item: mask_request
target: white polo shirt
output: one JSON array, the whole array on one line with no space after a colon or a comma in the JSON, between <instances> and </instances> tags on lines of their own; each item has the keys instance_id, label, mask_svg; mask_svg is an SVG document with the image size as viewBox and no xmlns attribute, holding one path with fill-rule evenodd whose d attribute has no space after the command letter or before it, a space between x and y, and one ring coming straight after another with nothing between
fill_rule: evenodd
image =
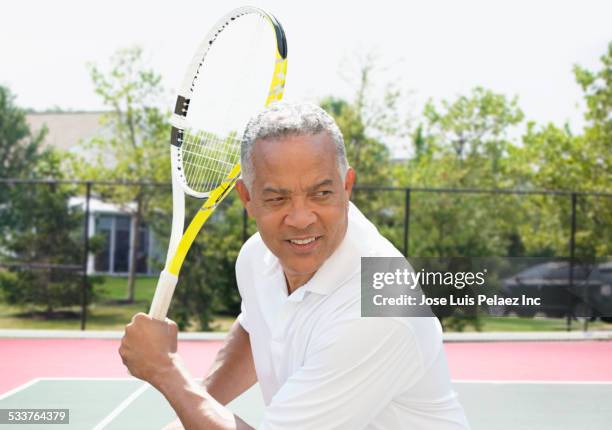
<instances>
[{"instance_id":1,"label":"white polo shirt","mask_svg":"<svg viewBox=\"0 0 612 430\"><path fill-rule=\"evenodd\" d=\"M436 318L362 318L360 300L360 256L402 256L351 203L347 234L338 248L325 262L309 282L288 296L284 274L278 260L267 248L258 233L250 238L241 249L236 266L237 280L242 300L242 310L238 321L249 334L256 370L266 408L260 430L291 430L362 429L375 430L428 429L445 430L468 429L467 420L452 388L442 340L441 326Z\"/></svg>"}]
</instances>

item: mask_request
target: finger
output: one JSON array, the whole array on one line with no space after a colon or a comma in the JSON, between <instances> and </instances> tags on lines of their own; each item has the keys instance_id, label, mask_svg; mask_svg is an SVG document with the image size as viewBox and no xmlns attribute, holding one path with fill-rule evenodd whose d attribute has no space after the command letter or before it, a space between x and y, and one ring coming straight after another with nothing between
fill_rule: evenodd
<instances>
[{"instance_id":1,"label":"finger","mask_svg":"<svg viewBox=\"0 0 612 430\"><path fill-rule=\"evenodd\" d=\"M174 321L167 319L166 320L167 325L168 323L169 335L171 338L170 348L170 352L174 353L177 352L178 346L178 327L177 325Z\"/></svg>"},{"instance_id":2,"label":"finger","mask_svg":"<svg viewBox=\"0 0 612 430\"><path fill-rule=\"evenodd\" d=\"M177 324L173 321L169 319L166 319L166 323L167 323L171 334L177 336L179 331L178 328Z\"/></svg>"}]
</instances>

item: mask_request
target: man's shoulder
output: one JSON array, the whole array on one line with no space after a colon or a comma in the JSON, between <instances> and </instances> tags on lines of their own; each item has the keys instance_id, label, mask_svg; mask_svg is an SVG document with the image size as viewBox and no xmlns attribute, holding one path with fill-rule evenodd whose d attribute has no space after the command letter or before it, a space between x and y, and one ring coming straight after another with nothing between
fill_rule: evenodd
<instances>
[{"instance_id":1,"label":"man's shoulder","mask_svg":"<svg viewBox=\"0 0 612 430\"><path fill-rule=\"evenodd\" d=\"M355 204L350 203L349 212L349 227L347 233L347 238L350 243L352 248L359 253L361 257L402 257L401 252L387 239L380 233L376 227L358 208Z\"/></svg>"},{"instance_id":2,"label":"man's shoulder","mask_svg":"<svg viewBox=\"0 0 612 430\"><path fill-rule=\"evenodd\" d=\"M238 266L250 263L258 259L262 262L268 250L258 231L248 239L242 246L239 252L236 264Z\"/></svg>"},{"instance_id":3,"label":"man's shoulder","mask_svg":"<svg viewBox=\"0 0 612 430\"><path fill-rule=\"evenodd\" d=\"M384 336L399 344L410 345L414 350L419 352L419 357L425 367L437 356L442 346L443 337L441 324L436 317L401 317L397 316L381 317L362 317L361 312L361 276L355 276L324 299L324 303L316 309L312 315L316 316L315 335L327 340L331 343L374 342Z\"/></svg>"},{"instance_id":4,"label":"man's shoulder","mask_svg":"<svg viewBox=\"0 0 612 430\"><path fill-rule=\"evenodd\" d=\"M436 318L420 317L400 318L396 317L382 318L363 318L357 317L325 322L316 330L310 352L314 354L332 347L336 351L352 352L348 355L373 354L375 353L385 357L392 353L396 353L402 355L420 375L436 360L443 349L441 329ZM339 353L334 355L340 361L344 360L345 355Z\"/></svg>"}]
</instances>

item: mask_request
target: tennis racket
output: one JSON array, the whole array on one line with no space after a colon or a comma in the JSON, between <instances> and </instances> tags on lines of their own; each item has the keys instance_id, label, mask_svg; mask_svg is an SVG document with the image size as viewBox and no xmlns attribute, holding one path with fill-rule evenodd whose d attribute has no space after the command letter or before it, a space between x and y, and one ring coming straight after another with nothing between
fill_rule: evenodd
<instances>
[{"instance_id":1,"label":"tennis racket","mask_svg":"<svg viewBox=\"0 0 612 430\"><path fill-rule=\"evenodd\" d=\"M187 71L177 97L174 113L171 119L171 142L170 149L172 176L173 208L172 227L165 267L159 278L149 315L158 320L165 319L184 259L200 229L216 208L232 189L240 175L240 141L250 117L263 106L282 99L287 65L287 44L283 28L272 15L254 7L241 7L227 14L212 28L199 47ZM205 201L185 231L185 195Z\"/></svg>"}]
</instances>

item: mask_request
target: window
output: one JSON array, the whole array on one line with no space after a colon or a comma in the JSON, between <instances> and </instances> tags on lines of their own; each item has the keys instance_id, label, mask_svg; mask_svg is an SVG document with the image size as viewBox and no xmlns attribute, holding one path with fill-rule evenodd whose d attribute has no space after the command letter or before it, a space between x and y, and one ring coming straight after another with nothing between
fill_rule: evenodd
<instances>
[{"instance_id":1,"label":"window","mask_svg":"<svg viewBox=\"0 0 612 430\"><path fill-rule=\"evenodd\" d=\"M95 218L95 234L104 238L104 248L94 256L94 271L102 273L127 273L129 270L131 235L132 222L130 217L126 215L112 214L98 214ZM139 230L139 244L136 256L136 269L137 273L148 273L149 265L148 263L151 240L148 227L143 224Z\"/></svg>"},{"instance_id":2,"label":"window","mask_svg":"<svg viewBox=\"0 0 612 430\"><path fill-rule=\"evenodd\" d=\"M114 246L114 259L113 272L125 273L128 272L129 264L130 236L131 223L129 216L115 216Z\"/></svg>"},{"instance_id":3,"label":"window","mask_svg":"<svg viewBox=\"0 0 612 430\"><path fill-rule=\"evenodd\" d=\"M104 238L104 248L94 256L94 270L97 272L110 272L110 260L111 240L113 217L111 216L97 216L95 224L95 234Z\"/></svg>"}]
</instances>

